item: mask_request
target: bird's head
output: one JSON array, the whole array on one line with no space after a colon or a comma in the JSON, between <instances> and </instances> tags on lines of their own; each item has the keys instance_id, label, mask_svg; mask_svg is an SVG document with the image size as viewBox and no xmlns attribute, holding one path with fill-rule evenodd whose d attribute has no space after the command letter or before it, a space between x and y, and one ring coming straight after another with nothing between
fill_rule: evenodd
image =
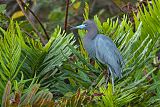
<instances>
[{"instance_id":1,"label":"bird's head","mask_svg":"<svg viewBox=\"0 0 160 107\"><path fill-rule=\"evenodd\" d=\"M93 22L95 21L87 20L85 21L84 22L84 23L75 27L70 28L73 30L76 29L84 29L89 31L92 30L97 30L97 27L95 23Z\"/></svg>"}]
</instances>

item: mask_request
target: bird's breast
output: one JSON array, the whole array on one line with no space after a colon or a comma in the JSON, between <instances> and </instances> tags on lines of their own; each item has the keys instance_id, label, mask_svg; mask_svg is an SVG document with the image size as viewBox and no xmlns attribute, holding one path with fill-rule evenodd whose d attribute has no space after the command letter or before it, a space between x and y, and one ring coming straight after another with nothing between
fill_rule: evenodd
<instances>
[{"instance_id":1,"label":"bird's breast","mask_svg":"<svg viewBox=\"0 0 160 107\"><path fill-rule=\"evenodd\" d=\"M96 54L95 56L96 52L95 47L95 41L91 39L84 38L83 41L84 47L87 52L88 53L90 58L95 58Z\"/></svg>"}]
</instances>

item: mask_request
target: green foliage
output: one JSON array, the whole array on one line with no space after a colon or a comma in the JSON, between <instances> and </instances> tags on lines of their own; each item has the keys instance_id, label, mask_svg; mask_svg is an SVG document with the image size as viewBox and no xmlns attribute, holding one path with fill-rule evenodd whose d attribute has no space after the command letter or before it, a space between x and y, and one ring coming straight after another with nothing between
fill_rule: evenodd
<instances>
[{"instance_id":1,"label":"green foliage","mask_svg":"<svg viewBox=\"0 0 160 107\"><path fill-rule=\"evenodd\" d=\"M58 102L57 103L55 107L65 107L63 106L70 107L80 107L88 105L91 105L93 97L92 99L92 96L87 95L87 91L81 91L79 88L78 91L75 93L77 94L75 94L71 97L67 98L63 98Z\"/></svg>"},{"instance_id":2,"label":"green foliage","mask_svg":"<svg viewBox=\"0 0 160 107\"><path fill-rule=\"evenodd\" d=\"M84 14L83 15L85 20L88 20L89 18L89 4L88 6L87 2L85 2Z\"/></svg>"},{"instance_id":3,"label":"green foliage","mask_svg":"<svg viewBox=\"0 0 160 107\"><path fill-rule=\"evenodd\" d=\"M79 107L83 106L92 107L96 106L105 107L142 106L148 107L149 106L160 106L160 92L159 81L160 71L158 67L152 64L154 58L157 50L159 50L160 32L159 30L160 26L156 23L159 23L159 14L160 0L152 0L152 4L148 4L148 11L145 6L136 14L134 14L134 24L124 15L120 23L119 19L115 20L108 19L102 23L99 19L97 15L94 18L95 23L97 24L99 33L104 34L112 39L122 54L125 64L123 71L123 78L115 80L115 91L112 90L112 85L108 82L108 89L105 88L105 80L103 72L105 68L95 62L91 64L90 59L84 49L80 39L80 46L78 47L74 44L75 42L73 34L67 34L58 27L55 30L51 36L49 41L43 46L39 39L31 38L21 31L18 23L11 21L7 30L0 28L1 32L0 41L0 95L2 107L15 106L54 106L61 107L65 106L70 107ZM89 16L89 7L86 2L84 16L85 20L87 20ZM79 31L79 35L82 37L85 33L84 29L83 31Z\"/></svg>"},{"instance_id":4,"label":"green foliage","mask_svg":"<svg viewBox=\"0 0 160 107\"><path fill-rule=\"evenodd\" d=\"M21 51L21 45L20 41L22 40L21 37L20 37L16 34L15 33L14 27L13 25L13 21L11 21L11 25L10 25L8 30L6 31L5 31L1 28L2 33L3 31L3 35L1 35L0 52L0 78L1 76L0 81L1 81L0 88L1 86L0 90L1 96L2 94L7 81L9 80L13 81L14 79L18 79L17 76L19 72L21 67L25 60L25 57L24 59L20 61ZM18 41L20 42L17 42Z\"/></svg>"},{"instance_id":5,"label":"green foliage","mask_svg":"<svg viewBox=\"0 0 160 107\"><path fill-rule=\"evenodd\" d=\"M109 88L102 93L106 93L106 95L104 96L107 100L103 98L101 98L105 101L100 103L101 106L109 106L107 107L116 106L122 106L126 105L130 103L138 106L139 105L143 106L146 105L150 106L149 105L153 104L150 100L153 98L150 99L151 95L153 97L151 93L150 92L147 96L145 93L147 93L150 86L150 82L146 80L150 74L154 75L155 69L157 68L152 67L149 69L147 69L148 74L148 75L144 76L143 74L146 70L146 66L147 67L152 65L150 63L154 60L151 58L153 58L157 49L156 48L157 44L159 41L160 37L158 32L157 31L152 34L143 34L143 32L150 32L150 29L148 25L144 26L146 25L142 24L146 22L140 18L145 16L141 15L139 20L135 20L135 25L137 26L134 30L134 28L132 24L125 15L123 19L122 18L122 22L118 24L118 18L115 22L109 19L105 22L101 23L97 16L94 17L94 21L95 21L98 27L99 32L110 36L114 41L117 46L121 52L122 55L125 62L125 67L123 71L123 78L117 83L115 87L119 87L118 88L114 94L110 94L112 93L109 89ZM90 64L86 63L86 60L87 62L89 58L86 56L83 58L72 48L73 53L77 56L78 60L78 62L82 62L78 65L78 64L74 65L79 69L77 71L81 73L83 65L86 70L84 72L89 71L86 73L90 74L90 73L98 70L96 64L93 66L86 66ZM105 82L103 78L103 77L98 76L100 77L94 76L92 74L93 78L89 80L96 80L97 77L99 80L95 82L95 81L92 82L93 84L98 86L103 85L101 84ZM86 55L85 51L82 50L84 49L80 49L82 54ZM79 31L80 36L81 35L85 35L83 31ZM154 14L153 13L149 11L148 14L152 14ZM86 12L84 16L88 16ZM129 81L126 83L125 79ZM142 102L136 104L135 102ZM156 105L158 105L158 103L153 103ZM103 70L100 67L99 70ZM141 96L141 99L139 99L139 96ZM157 98L156 102L159 100ZM90 78L90 75L87 76ZM139 11L143 13L141 10ZM152 28L154 27L156 26L152 26ZM112 97L108 96L112 95ZM139 17L134 16L137 18ZM133 31L136 30L136 32ZM154 9L154 4L153 7ZM80 48L82 47L81 45ZM127 79L130 78L129 80ZM102 92L102 88L101 91Z\"/></svg>"},{"instance_id":6,"label":"green foliage","mask_svg":"<svg viewBox=\"0 0 160 107\"><path fill-rule=\"evenodd\" d=\"M2 5L0 5L0 13L5 13L5 6L7 5L4 4Z\"/></svg>"},{"instance_id":7,"label":"green foliage","mask_svg":"<svg viewBox=\"0 0 160 107\"><path fill-rule=\"evenodd\" d=\"M0 53L0 71L1 69L0 76L1 76L0 81L0 88L1 86L0 92L2 96L3 91L8 80L10 80L12 84L15 80L18 80L18 83L25 83L25 87L31 86L36 83L41 83L43 87L49 87L50 89L51 90L56 87L55 85L57 81L57 78L59 74L56 73L65 60L67 59L63 56L69 57L72 53L69 48L70 47L67 47L68 44L73 45L74 41L73 36L73 34L66 35L66 33L61 31L61 28L58 27L52 35L48 43L44 46L43 47L39 40L27 37L24 33L22 33L20 28L16 22L16 24L12 21L11 20L8 30L6 31L1 28L1 33L2 31L3 35L1 35L1 41L0 46L1 44ZM60 82L62 81L64 80L60 80Z\"/></svg>"},{"instance_id":8,"label":"green foliage","mask_svg":"<svg viewBox=\"0 0 160 107\"><path fill-rule=\"evenodd\" d=\"M77 0L71 0L72 4L73 3Z\"/></svg>"}]
</instances>

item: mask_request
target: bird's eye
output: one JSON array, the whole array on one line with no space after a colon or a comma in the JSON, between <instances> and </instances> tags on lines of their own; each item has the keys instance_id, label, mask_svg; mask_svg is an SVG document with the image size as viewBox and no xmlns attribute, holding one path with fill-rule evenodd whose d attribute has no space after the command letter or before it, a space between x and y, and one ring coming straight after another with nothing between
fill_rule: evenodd
<instances>
[{"instance_id":1,"label":"bird's eye","mask_svg":"<svg viewBox=\"0 0 160 107\"><path fill-rule=\"evenodd\" d=\"M84 24L85 26L89 26L85 23Z\"/></svg>"}]
</instances>

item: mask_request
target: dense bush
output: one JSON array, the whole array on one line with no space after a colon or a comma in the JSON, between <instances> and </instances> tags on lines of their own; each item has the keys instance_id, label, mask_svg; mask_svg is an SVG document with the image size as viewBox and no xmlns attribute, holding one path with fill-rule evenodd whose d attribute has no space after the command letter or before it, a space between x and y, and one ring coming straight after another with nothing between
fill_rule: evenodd
<instances>
[{"instance_id":1,"label":"dense bush","mask_svg":"<svg viewBox=\"0 0 160 107\"><path fill-rule=\"evenodd\" d=\"M113 20L109 18L105 21L101 22L98 15L94 15L94 20L98 27L99 33L105 34L111 38L119 49L125 62L125 66L123 70L123 76L120 80L116 79L115 84L115 92L112 91L112 84L108 83L108 89L105 88L105 79L103 73L104 68L100 66L95 61L94 65L90 63L90 59L84 49L80 37L78 41L80 45L76 44L76 39L72 33L67 33L58 26L50 36L49 41L44 45L38 34L32 31L27 33L23 27L24 22L10 20L7 29L1 27L0 30L0 82L0 103L2 107L16 106L38 106L36 107L45 106L50 107L55 106L79 107L83 106L96 107L98 106L103 107L108 107L139 106L143 107L152 106L156 107L160 106L160 82L159 75L160 77L159 61L156 53L160 50L160 11L160 0L153 0L147 4L147 7L139 8L139 11L133 15L134 22L131 22L127 15L124 15L122 19ZM87 20L89 15L88 5L86 3L84 15L84 19ZM82 38L86 32L79 29L78 33Z\"/></svg>"}]
</instances>

